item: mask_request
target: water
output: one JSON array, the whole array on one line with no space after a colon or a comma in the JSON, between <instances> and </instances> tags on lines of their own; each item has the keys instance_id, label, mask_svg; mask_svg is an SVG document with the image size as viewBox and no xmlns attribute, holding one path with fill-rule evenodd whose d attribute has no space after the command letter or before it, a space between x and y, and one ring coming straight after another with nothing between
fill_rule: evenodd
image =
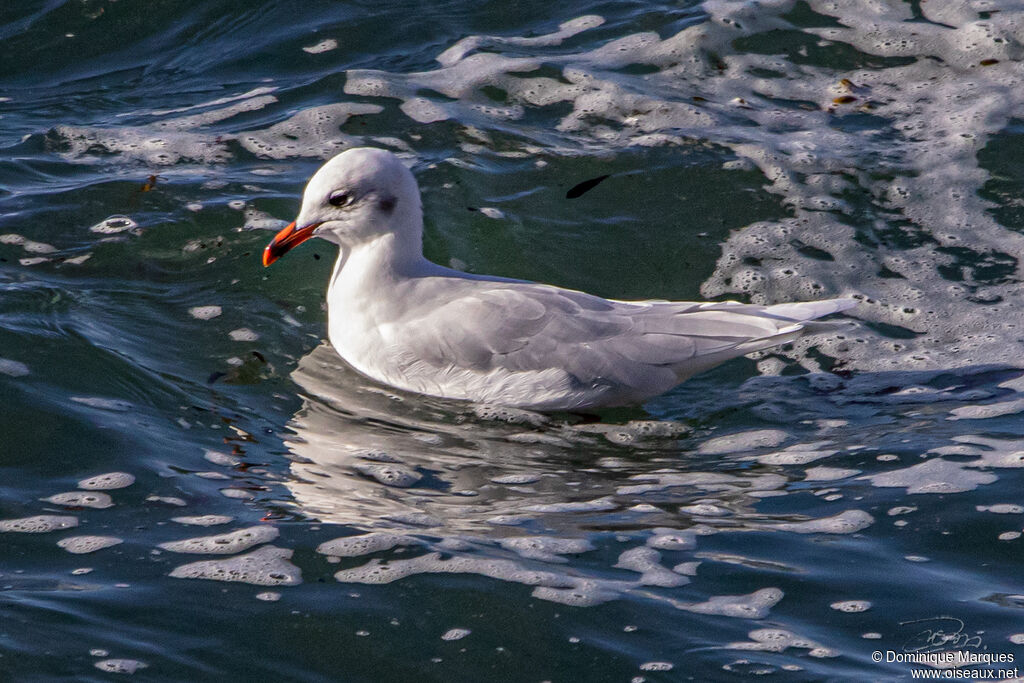
<instances>
[{"instance_id":1,"label":"water","mask_svg":"<svg viewBox=\"0 0 1024 683\"><path fill-rule=\"evenodd\" d=\"M910 664L872 661L874 651L1020 654L1023 372L1020 361L1021 166L1024 16L1018 3L709 2L705 3L205 3L8 2L0 12L0 430L0 678L12 680L419 680L877 680L910 679ZM295 216L303 182L327 156L355 143L384 146L408 158L424 190L427 256L460 269L540 280L620 298L737 298L761 302L844 295L863 300L846 323L759 357L734 361L638 408L588 416L545 416L397 394L358 377L325 346L323 291L334 254L326 243L307 244L267 271L257 257L274 230ZM609 178L574 200L570 187L605 174Z\"/></svg>"}]
</instances>

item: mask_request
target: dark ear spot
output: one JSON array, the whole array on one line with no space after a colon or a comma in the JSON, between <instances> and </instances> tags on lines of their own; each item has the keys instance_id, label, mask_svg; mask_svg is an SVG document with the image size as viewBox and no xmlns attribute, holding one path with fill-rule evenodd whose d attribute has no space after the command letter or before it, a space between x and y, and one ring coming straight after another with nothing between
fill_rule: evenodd
<instances>
[{"instance_id":1,"label":"dark ear spot","mask_svg":"<svg viewBox=\"0 0 1024 683\"><path fill-rule=\"evenodd\" d=\"M379 198L379 208L385 213L391 213L394 209L397 203L397 198L391 195L384 195Z\"/></svg>"}]
</instances>

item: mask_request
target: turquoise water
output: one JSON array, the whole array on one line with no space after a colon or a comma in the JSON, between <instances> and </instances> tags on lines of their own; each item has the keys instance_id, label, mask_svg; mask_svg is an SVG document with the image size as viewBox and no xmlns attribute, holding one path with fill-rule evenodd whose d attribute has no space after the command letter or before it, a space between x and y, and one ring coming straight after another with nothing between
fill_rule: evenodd
<instances>
[{"instance_id":1,"label":"turquoise water","mask_svg":"<svg viewBox=\"0 0 1024 683\"><path fill-rule=\"evenodd\" d=\"M1023 427L1020 290L1024 172L1020 163L1024 14L1016 3L716 2L700 3L321 3L9 2L0 10L0 646L0 680L446 680L451 681L906 680L914 665L885 660L888 652L1020 655ZM328 243L307 243L267 270L258 257L273 232L296 215L304 181L333 153L354 145L384 146L407 159L423 189L428 257L463 270L539 280L619 298L738 299L763 303L846 295L863 303L820 333L767 354L733 361L644 405L591 416L545 416L403 395L358 377L327 347L323 292L335 253ZM84 493L79 482L117 471L128 486ZM24 534L21 518L63 516L51 531ZM114 545L76 554L80 536L107 536ZM608 179L570 200L568 189L604 174ZM177 542L249 529L229 540Z\"/></svg>"}]
</instances>

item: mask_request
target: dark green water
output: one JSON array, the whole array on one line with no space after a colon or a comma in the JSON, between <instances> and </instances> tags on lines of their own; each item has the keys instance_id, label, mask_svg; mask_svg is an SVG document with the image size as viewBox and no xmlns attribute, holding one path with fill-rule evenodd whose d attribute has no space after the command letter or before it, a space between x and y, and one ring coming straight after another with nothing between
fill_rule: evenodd
<instances>
[{"instance_id":1,"label":"dark green water","mask_svg":"<svg viewBox=\"0 0 1024 683\"><path fill-rule=\"evenodd\" d=\"M912 664L872 660L873 652L1022 655L1022 309L1020 305L1024 177L1021 165L1024 15L1019 4L803 2L741 3L331 3L57 0L0 7L0 562L0 680L441 681L910 680ZM636 409L610 411L595 421L494 410L394 393L357 376L327 346L323 293L335 253L328 243L308 243L268 270L258 260L273 231L296 216L304 182L332 154L356 144L386 147L406 157L423 188L428 257L460 269L549 282L618 298L788 300L857 295L863 302L842 324L761 357L736 360ZM110 471L134 476L102 509L50 498ZM228 554L189 554L163 544L250 528L255 545L205 544ZM77 527L22 534L5 522L40 515L74 516ZM191 562L229 562L221 581L179 577ZM104 536L121 542L88 554L69 553L66 538ZM580 182L608 174L606 181L574 200L565 193ZM174 520L208 514L231 518L208 528ZM321 543L371 533L360 547Z\"/></svg>"}]
</instances>

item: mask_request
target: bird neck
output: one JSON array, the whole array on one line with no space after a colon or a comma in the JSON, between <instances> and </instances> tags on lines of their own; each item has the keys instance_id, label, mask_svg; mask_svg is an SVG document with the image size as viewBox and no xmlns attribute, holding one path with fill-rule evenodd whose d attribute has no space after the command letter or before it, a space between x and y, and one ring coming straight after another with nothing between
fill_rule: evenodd
<instances>
[{"instance_id":1,"label":"bird neck","mask_svg":"<svg viewBox=\"0 0 1024 683\"><path fill-rule=\"evenodd\" d=\"M341 245L331 282L342 280L348 286L357 285L366 286L376 283L383 286L396 280L414 276L423 270L429 263L422 254L422 238L419 232L414 234L387 233L353 245Z\"/></svg>"}]
</instances>

